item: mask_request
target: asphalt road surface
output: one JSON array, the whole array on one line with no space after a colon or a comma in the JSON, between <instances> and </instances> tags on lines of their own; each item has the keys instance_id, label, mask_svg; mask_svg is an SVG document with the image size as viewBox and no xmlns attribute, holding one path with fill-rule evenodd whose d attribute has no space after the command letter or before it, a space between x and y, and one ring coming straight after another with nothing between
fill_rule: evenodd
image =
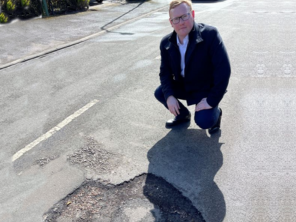
<instances>
[{"instance_id":1,"label":"asphalt road surface","mask_svg":"<svg viewBox=\"0 0 296 222\"><path fill-rule=\"evenodd\" d=\"M216 26L225 42L232 66L232 74L228 91L221 104L223 114L221 131L211 136L197 127L194 123L172 130L165 128L165 121L172 117L153 97L154 90L159 84L159 43L162 37L171 31L166 9L155 12L104 34L64 49L0 70L0 188L0 221L13 222L32 222L45 220L53 206L75 191L79 193L82 186L90 186L88 182L100 184L102 190L134 181L142 175L146 175L138 189L142 187L146 200L135 194L135 198L119 203L120 207L103 220L108 221L161 221L160 206L145 194L145 186L152 190L147 175L163 179L184 203L194 207L192 215L200 213L206 222L295 221L296 176L295 131L296 112L295 99L295 17L296 3L289 1L226 0L214 2L194 2L196 21ZM66 215L59 221L68 221ZM98 221L104 221L94 217Z\"/></svg>"}]
</instances>

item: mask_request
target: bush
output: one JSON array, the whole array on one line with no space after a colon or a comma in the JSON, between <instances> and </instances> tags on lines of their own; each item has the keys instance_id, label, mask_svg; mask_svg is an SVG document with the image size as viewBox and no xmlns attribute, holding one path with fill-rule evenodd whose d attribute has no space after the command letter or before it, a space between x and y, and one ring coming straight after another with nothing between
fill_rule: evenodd
<instances>
[{"instance_id":1,"label":"bush","mask_svg":"<svg viewBox=\"0 0 296 222\"><path fill-rule=\"evenodd\" d=\"M86 11L89 7L89 4L90 0L67 0L67 2L71 9L72 8L77 10L78 9L82 10L86 9Z\"/></svg>"},{"instance_id":2,"label":"bush","mask_svg":"<svg viewBox=\"0 0 296 222\"><path fill-rule=\"evenodd\" d=\"M30 4L30 0L21 0L21 4L23 8L28 7Z\"/></svg>"},{"instance_id":3,"label":"bush","mask_svg":"<svg viewBox=\"0 0 296 222\"><path fill-rule=\"evenodd\" d=\"M0 0L0 8L1 6L0 12L2 12L0 15L0 23L7 23L13 19L18 18L23 19L30 18L41 15L43 11L42 9L41 0ZM49 14L53 14L65 12L71 10L86 10L89 8L89 4L90 0L46 0L48 6Z\"/></svg>"},{"instance_id":4,"label":"bush","mask_svg":"<svg viewBox=\"0 0 296 222\"><path fill-rule=\"evenodd\" d=\"M8 12L13 12L15 10L16 6L16 5L12 0L8 0L6 3L6 8Z\"/></svg>"},{"instance_id":5,"label":"bush","mask_svg":"<svg viewBox=\"0 0 296 222\"><path fill-rule=\"evenodd\" d=\"M1 12L3 13L0 13L0 23L7 23L8 21L8 17L4 14L6 13Z\"/></svg>"},{"instance_id":6,"label":"bush","mask_svg":"<svg viewBox=\"0 0 296 222\"><path fill-rule=\"evenodd\" d=\"M36 16L40 16L42 12L42 8L40 0L1 0L1 11L4 13L1 18L2 21L6 20L4 15L6 14L8 16L7 21L10 21L11 19L18 18L31 18Z\"/></svg>"},{"instance_id":7,"label":"bush","mask_svg":"<svg viewBox=\"0 0 296 222\"><path fill-rule=\"evenodd\" d=\"M90 0L77 0L77 4L78 8L82 9L86 9L86 11L89 7L89 4Z\"/></svg>"}]
</instances>

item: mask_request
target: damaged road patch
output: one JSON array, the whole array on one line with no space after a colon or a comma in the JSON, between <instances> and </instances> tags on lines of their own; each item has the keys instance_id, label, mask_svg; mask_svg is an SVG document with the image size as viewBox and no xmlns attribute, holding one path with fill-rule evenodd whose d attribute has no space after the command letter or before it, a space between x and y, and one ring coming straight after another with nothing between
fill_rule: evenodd
<instances>
[{"instance_id":1,"label":"damaged road patch","mask_svg":"<svg viewBox=\"0 0 296 222\"><path fill-rule=\"evenodd\" d=\"M68 156L67 160L71 165L75 165L93 174L100 173L107 173L118 166L120 163L120 159L118 155L111 153L104 149L103 150L103 145L98 142L92 138L88 137L87 139L86 137L86 145L82 147L78 150L72 154Z\"/></svg>"},{"instance_id":2,"label":"damaged road patch","mask_svg":"<svg viewBox=\"0 0 296 222\"><path fill-rule=\"evenodd\" d=\"M62 222L71 221L80 222L84 221L91 222L127 222L131 221L154 222L165 222L170 221L174 222L179 221L202 222L204 221L199 211L193 206L191 201L185 197L174 187L163 179L152 174L143 174L127 182L117 185L104 184L99 181L86 181L76 190L51 208L48 212L44 214L44 222Z\"/></svg>"},{"instance_id":3,"label":"damaged road patch","mask_svg":"<svg viewBox=\"0 0 296 222\"><path fill-rule=\"evenodd\" d=\"M59 157L58 155L54 155L52 156L41 158L35 161L35 164L41 166L39 167L43 167L51 161L52 161Z\"/></svg>"}]
</instances>

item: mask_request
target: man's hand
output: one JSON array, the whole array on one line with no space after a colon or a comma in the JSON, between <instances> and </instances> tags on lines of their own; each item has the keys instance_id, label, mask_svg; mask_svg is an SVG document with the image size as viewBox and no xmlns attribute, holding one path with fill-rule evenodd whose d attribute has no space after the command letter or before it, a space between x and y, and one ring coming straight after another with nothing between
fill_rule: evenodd
<instances>
[{"instance_id":1,"label":"man's hand","mask_svg":"<svg viewBox=\"0 0 296 222\"><path fill-rule=\"evenodd\" d=\"M167 100L167 105L170 112L175 116L179 115L180 114L179 111L180 107L178 102L176 98L173 96L169 96Z\"/></svg>"},{"instance_id":2,"label":"man's hand","mask_svg":"<svg viewBox=\"0 0 296 222\"><path fill-rule=\"evenodd\" d=\"M208 104L206 99L208 98L203 98L196 106L195 110L196 112L207 109L211 109L212 107Z\"/></svg>"}]
</instances>

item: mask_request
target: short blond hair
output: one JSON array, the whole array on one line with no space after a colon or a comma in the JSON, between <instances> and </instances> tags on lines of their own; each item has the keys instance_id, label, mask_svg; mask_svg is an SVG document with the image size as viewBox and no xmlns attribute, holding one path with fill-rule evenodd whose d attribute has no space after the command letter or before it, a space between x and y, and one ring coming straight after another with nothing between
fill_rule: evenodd
<instances>
[{"instance_id":1,"label":"short blond hair","mask_svg":"<svg viewBox=\"0 0 296 222\"><path fill-rule=\"evenodd\" d=\"M172 0L170 4L169 11L170 13L170 10L174 8L183 3L187 4L189 7L191 12L192 10L192 2L189 0Z\"/></svg>"}]
</instances>

